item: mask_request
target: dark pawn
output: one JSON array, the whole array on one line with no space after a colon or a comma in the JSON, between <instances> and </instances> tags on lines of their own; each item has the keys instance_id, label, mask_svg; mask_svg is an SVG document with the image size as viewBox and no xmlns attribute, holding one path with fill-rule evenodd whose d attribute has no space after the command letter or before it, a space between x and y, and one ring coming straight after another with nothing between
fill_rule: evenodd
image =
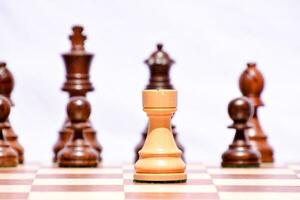
<instances>
[{"instance_id":1,"label":"dark pawn","mask_svg":"<svg viewBox=\"0 0 300 200\"><path fill-rule=\"evenodd\" d=\"M4 131L4 129L6 129L10 127L9 123L7 123L7 119L9 115L10 111L10 104L9 100L5 97L1 95L0 96L0 167L14 167L18 165L18 154L11 146L6 140L3 133Z\"/></svg>"},{"instance_id":2,"label":"dark pawn","mask_svg":"<svg viewBox=\"0 0 300 200\"><path fill-rule=\"evenodd\" d=\"M6 66L6 63L2 62L0 62L0 95L7 97L13 107L13 103L10 97L12 92L14 88L14 79L12 74L8 69ZM24 150L18 140L18 137L13 128L11 127L9 119L7 119L6 123L8 123L10 127L3 129L4 138L5 137L7 141L16 152L17 150L19 162L21 165L24 161Z\"/></svg>"},{"instance_id":3,"label":"dark pawn","mask_svg":"<svg viewBox=\"0 0 300 200\"><path fill-rule=\"evenodd\" d=\"M170 57L163 49L163 45L161 44L157 44L157 50L153 53L150 56L146 61L145 59L145 64L147 64L150 70L150 76L148 86L147 84L146 89L174 89L173 85L171 84L169 72L171 67L174 62ZM147 126L142 133L142 138L140 142L138 144L135 149L135 162L138 160L139 156L138 151L143 147L147 134L148 130L148 126ZM184 148L182 144L178 141L177 135L176 126L172 124L172 130L177 147L183 152L182 157L184 160Z\"/></svg>"},{"instance_id":4,"label":"dark pawn","mask_svg":"<svg viewBox=\"0 0 300 200\"><path fill-rule=\"evenodd\" d=\"M70 140L62 150L58 154L58 165L61 167L97 167L99 159L98 157L98 153L90 144L87 140L84 135L84 129L89 128L88 121L91 111L91 107L88 101L83 97L72 97L69 102L67 106L67 111L70 121L67 125L73 132Z\"/></svg>"},{"instance_id":5,"label":"dark pawn","mask_svg":"<svg viewBox=\"0 0 300 200\"><path fill-rule=\"evenodd\" d=\"M75 26L72 28L73 32L69 37L71 44L71 50L68 52L62 55L65 64L66 72L66 80L63 85L62 90L69 93L69 97L79 96L83 96L85 97L87 93L93 91L94 87L90 81L90 66L94 55L85 51L84 43L87 38L83 33L83 27L79 26ZM54 157L53 161L56 162L58 153L65 145L70 138L72 131L67 127L69 123L69 119L67 118L64 123L62 128L59 132L59 137L53 148L54 153ZM85 129L86 138L94 148L98 151L99 155L99 160L102 161L101 157L102 147L99 143L96 136L96 132L93 128L90 121L87 121L89 127Z\"/></svg>"},{"instance_id":6,"label":"dark pawn","mask_svg":"<svg viewBox=\"0 0 300 200\"><path fill-rule=\"evenodd\" d=\"M229 149L222 155L222 167L259 167L260 163L260 153L252 148L244 131L249 128L248 121L253 114L253 107L250 101L244 97L240 97L242 98L237 98L231 101L228 106L228 112L230 117L234 123L227 128L231 128L236 129L235 137L231 145L229 145Z\"/></svg>"},{"instance_id":7,"label":"dark pawn","mask_svg":"<svg viewBox=\"0 0 300 200\"><path fill-rule=\"evenodd\" d=\"M247 63L247 69L243 71L240 77L239 82L239 86L242 94L250 99L254 106L254 114L250 121L252 128L248 129L246 132L249 138L251 145L261 153L261 162L274 162L274 154L273 149L268 142L268 137L264 132L260 123L258 116L258 111L259 107L264 106L264 104L260 97L264 87L264 79L262 74L257 68L255 63Z\"/></svg>"}]
</instances>

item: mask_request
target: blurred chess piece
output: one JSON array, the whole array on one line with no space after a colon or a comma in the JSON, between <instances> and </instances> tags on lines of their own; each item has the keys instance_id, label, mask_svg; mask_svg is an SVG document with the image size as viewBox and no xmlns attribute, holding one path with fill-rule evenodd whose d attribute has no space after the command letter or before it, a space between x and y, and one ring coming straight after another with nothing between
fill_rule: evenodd
<instances>
[{"instance_id":1,"label":"blurred chess piece","mask_svg":"<svg viewBox=\"0 0 300 200\"><path fill-rule=\"evenodd\" d=\"M11 147L10 143L6 141L6 139L4 135L4 129L6 129L10 128L10 125L7 121L8 117L10 113L10 104L9 99L8 99L0 94L0 167L14 167L18 165L18 153Z\"/></svg>"},{"instance_id":2,"label":"blurred chess piece","mask_svg":"<svg viewBox=\"0 0 300 200\"><path fill-rule=\"evenodd\" d=\"M172 84L171 84L169 72L171 67L174 62L170 57L163 49L163 45L161 44L157 44L157 50L151 54L151 55L145 62L149 68L150 72L150 76L148 86L147 84L146 89L174 89ZM138 153L141 148L142 148L146 138L148 130L148 124L147 126L142 133L142 139L138 144L135 149L135 163L139 157ZM176 130L176 126L172 124L172 130L174 137L176 143L179 149L184 153L184 147L179 141L177 136L178 134ZM184 158L184 154L182 154L183 160Z\"/></svg>"},{"instance_id":3,"label":"blurred chess piece","mask_svg":"<svg viewBox=\"0 0 300 200\"><path fill-rule=\"evenodd\" d=\"M10 102L12 106L14 105L11 99L11 94L14 88L14 79L12 74L8 69L6 66L6 63L2 62L0 62L0 95L7 97ZM7 118L7 122L9 125L8 127L3 129L3 134L7 141L16 152L17 150L19 163L22 164L24 161L24 150L20 143L19 143L17 134L15 132L10 123L9 118Z\"/></svg>"},{"instance_id":4,"label":"blurred chess piece","mask_svg":"<svg viewBox=\"0 0 300 200\"><path fill-rule=\"evenodd\" d=\"M156 90L143 90L143 107L149 118L149 128L145 142L142 148L139 152L139 158L135 165L134 181L141 182L185 182L187 178L185 171L185 164L182 158L182 152L177 146L172 133L171 124L171 119L177 108L177 90L170 90L158 89Z\"/></svg>"},{"instance_id":5,"label":"blurred chess piece","mask_svg":"<svg viewBox=\"0 0 300 200\"><path fill-rule=\"evenodd\" d=\"M93 58L93 54L88 53L85 51L84 44L86 37L83 33L83 27L79 26L73 26L73 34L69 38L72 44L71 51L62 55L63 57L66 69L66 81L63 86L62 90L69 93L69 97L81 96L86 97L86 94L94 90L93 86L89 79L90 64ZM65 145L70 138L72 133L72 131L67 127L70 122L68 118L67 118L64 123L62 128L59 133L59 138L53 148L54 152L54 163L57 159L57 154ZM89 120L87 123L87 127L84 131L86 138L99 154L99 160L102 160L101 154L102 148L97 139L96 132L92 126L91 122Z\"/></svg>"},{"instance_id":6,"label":"blurred chess piece","mask_svg":"<svg viewBox=\"0 0 300 200\"><path fill-rule=\"evenodd\" d=\"M89 128L88 121L91 111L91 107L88 101L83 97L72 97L69 102L67 106L67 111L70 122L68 125L68 127L73 133L69 141L65 146L58 154L58 165L61 167L96 167L98 164L98 152L91 146L84 133L84 129Z\"/></svg>"},{"instance_id":7,"label":"blurred chess piece","mask_svg":"<svg viewBox=\"0 0 300 200\"><path fill-rule=\"evenodd\" d=\"M264 87L264 79L262 74L257 68L255 63L247 63L247 69L243 71L240 77L239 82L239 86L242 94L250 99L254 106L254 114L250 121L252 128L247 130L247 134L253 147L257 149L261 154L261 158L262 162L274 162L273 154L273 150L268 142L267 137L262 128L259 121L258 116L258 108L264 105L260 97Z\"/></svg>"},{"instance_id":8,"label":"blurred chess piece","mask_svg":"<svg viewBox=\"0 0 300 200\"><path fill-rule=\"evenodd\" d=\"M244 97L240 97L242 98L237 98L231 101L228 106L228 112L230 117L233 121L233 124L228 127L236 130L235 136L233 142L229 146L228 150L222 155L222 167L259 167L260 163L260 156L259 152L254 149L250 144L248 140L247 136L245 132L248 129L252 127L248 125L248 121L253 114L253 107L250 101Z\"/></svg>"}]
</instances>

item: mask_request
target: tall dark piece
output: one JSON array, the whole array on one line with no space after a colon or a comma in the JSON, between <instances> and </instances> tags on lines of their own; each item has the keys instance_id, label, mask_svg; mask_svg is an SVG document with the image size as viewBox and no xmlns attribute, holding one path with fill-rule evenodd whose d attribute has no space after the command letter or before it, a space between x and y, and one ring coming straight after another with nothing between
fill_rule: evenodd
<instances>
[{"instance_id":1,"label":"tall dark piece","mask_svg":"<svg viewBox=\"0 0 300 200\"><path fill-rule=\"evenodd\" d=\"M10 104L9 99L1 95L0 96L0 167L14 167L18 165L18 153L11 147L10 143L6 141L6 137L4 135L4 130L10 128L10 124L7 121L8 117L10 113Z\"/></svg>"},{"instance_id":2,"label":"tall dark piece","mask_svg":"<svg viewBox=\"0 0 300 200\"><path fill-rule=\"evenodd\" d=\"M229 149L222 155L222 167L259 167L260 163L260 156L259 152L254 149L250 144L247 137L245 131L250 128L248 121L253 114L253 107L250 101L244 97L240 98L237 98L231 101L228 106L228 112L230 117L233 121L233 124L228 127L236 130L235 136L233 142L229 145Z\"/></svg>"},{"instance_id":3,"label":"tall dark piece","mask_svg":"<svg viewBox=\"0 0 300 200\"><path fill-rule=\"evenodd\" d=\"M6 63L2 62L0 62L0 94L6 97L7 97L13 107L13 103L10 97L12 92L14 88L14 79L12 74L8 69L6 66ZM18 140L18 137L14 130L11 126L10 123L9 118L7 118L7 122L9 125L8 127L3 129L3 133L8 143L17 151L18 155L18 160L21 165L24 161L24 150Z\"/></svg>"},{"instance_id":4,"label":"tall dark piece","mask_svg":"<svg viewBox=\"0 0 300 200\"><path fill-rule=\"evenodd\" d=\"M72 44L71 51L62 55L66 68L66 81L62 88L63 91L68 92L70 97L80 96L85 97L87 93L94 90L93 86L89 79L90 65L94 55L85 51L84 44L86 37L83 33L83 27L79 26L72 27L73 33L69 38ZM70 138L72 132L68 126L71 121L67 118L59 134L59 138L54 147L54 162L56 162L58 152L64 147L66 143ZM88 142L96 149L99 154L99 159L101 162L101 154L102 148L98 141L96 137L96 132L93 128L90 121L88 120L87 125L83 131Z\"/></svg>"},{"instance_id":5,"label":"tall dark piece","mask_svg":"<svg viewBox=\"0 0 300 200\"><path fill-rule=\"evenodd\" d=\"M148 66L150 70L150 77L148 85L147 84L146 89L174 89L173 86L170 81L169 71L171 66L174 62L170 57L163 49L163 45L161 44L157 44L157 50L153 53L151 55L145 62ZM148 127L148 125L143 132L142 135L142 139L135 149L135 162L137 161L139 157L138 152L143 146L144 143L147 135ZM172 124L172 129L174 137L176 143L178 148L184 153L184 148L180 143L177 138L176 126Z\"/></svg>"},{"instance_id":6,"label":"tall dark piece","mask_svg":"<svg viewBox=\"0 0 300 200\"><path fill-rule=\"evenodd\" d=\"M82 132L89 127L88 121L91 111L91 107L89 103L85 97L72 97L69 102L67 106L67 111L70 122L67 126L73 133L70 139L62 150L58 154L58 165L61 167L97 167L99 160L98 155L99 155L97 151L92 147L88 141L86 135Z\"/></svg>"},{"instance_id":7,"label":"tall dark piece","mask_svg":"<svg viewBox=\"0 0 300 200\"><path fill-rule=\"evenodd\" d=\"M267 137L264 132L260 124L258 117L258 108L264 105L264 104L260 97L264 87L264 79L262 74L257 68L255 63L247 63L247 69L243 71L240 77L239 82L239 86L241 91L243 95L249 98L252 102L254 106L254 114L250 121L251 125L252 123L252 128L247 130L247 134L253 147L257 149L261 153L262 159L261 157L262 162L274 162L273 154L273 150L267 141Z\"/></svg>"}]
</instances>

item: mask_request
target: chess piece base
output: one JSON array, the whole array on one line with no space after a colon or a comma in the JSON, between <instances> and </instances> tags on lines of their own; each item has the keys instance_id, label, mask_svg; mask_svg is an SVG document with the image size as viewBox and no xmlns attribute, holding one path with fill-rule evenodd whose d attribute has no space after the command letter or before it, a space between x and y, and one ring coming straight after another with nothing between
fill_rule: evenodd
<instances>
[{"instance_id":1,"label":"chess piece base","mask_svg":"<svg viewBox=\"0 0 300 200\"><path fill-rule=\"evenodd\" d=\"M19 164L23 164L24 162L24 152L23 148L19 143L17 140L17 139L6 138L8 143L9 143L12 148L17 152L18 156L18 162Z\"/></svg>"},{"instance_id":2,"label":"chess piece base","mask_svg":"<svg viewBox=\"0 0 300 200\"><path fill-rule=\"evenodd\" d=\"M97 139L97 134L95 130L91 127L90 127L86 129L85 128L84 133L85 137L90 144L98 153L98 157L100 162L102 161L102 157L101 154L102 150L102 146L100 144Z\"/></svg>"},{"instance_id":3,"label":"chess piece base","mask_svg":"<svg viewBox=\"0 0 300 200\"><path fill-rule=\"evenodd\" d=\"M237 162L222 162L221 165L222 167L227 168L256 168L260 166L260 164L259 163L254 161L255 162L244 161L240 162L236 161Z\"/></svg>"},{"instance_id":4,"label":"chess piece base","mask_svg":"<svg viewBox=\"0 0 300 200\"><path fill-rule=\"evenodd\" d=\"M1 141L0 142L0 167L16 167L18 164L18 155L16 151L11 147L10 147L8 143Z\"/></svg>"},{"instance_id":5,"label":"chess piece base","mask_svg":"<svg viewBox=\"0 0 300 200\"><path fill-rule=\"evenodd\" d=\"M261 161L265 163L274 162L274 155L272 147L267 143L267 137L259 138L261 137L249 137L250 141L249 141L253 148L260 152L261 156Z\"/></svg>"},{"instance_id":6,"label":"chess piece base","mask_svg":"<svg viewBox=\"0 0 300 200\"><path fill-rule=\"evenodd\" d=\"M18 141L18 137L15 133L13 129L10 127L11 128L4 129L3 132L7 142L8 142L13 149L17 152L18 156L18 162L21 164L25 163L24 162L24 150L20 143Z\"/></svg>"},{"instance_id":7,"label":"chess piece base","mask_svg":"<svg viewBox=\"0 0 300 200\"><path fill-rule=\"evenodd\" d=\"M185 173L169 173L163 174L139 173L135 173L134 176L134 181L137 182L143 182L160 183L164 183L181 182L186 182L187 178L187 174Z\"/></svg>"},{"instance_id":8,"label":"chess piece base","mask_svg":"<svg viewBox=\"0 0 300 200\"><path fill-rule=\"evenodd\" d=\"M138 153L142 148L146 139L148 130L148 128L147 126L142 134L142 138L141 140L138 144L135 149L135 155L134 162L135 162L139 159L139 155ZM177 137L176 127L175 125L171 125L172 129L173 136L175 140L177 146L182 152L182 157L183 161L185 161L184 152L184 148L183 146L179 141Z\"/></svg>"},{"instance_id":9,"label":"chess piece base","mask_svg":"<svg viewBox=\"0 0 300 200\"><path fill-rule=\"evenodd\" d=\"M64 148L64 147L70 138L72 134L72 130L68 128L66 128L64 127L59 133L59 137L53 148L54 155L53 162L57 162L57 158L58 154L59 151Z\"/></svg>"},{"instance_id":10,"label":"chess piece base","mask_svg":"<svg viewBox=\"0 0 300 200\"><path fill-rule=\"evenodd\" d=\"M18 163L20 164L24 164L24 155L19 153L18 151Z\"/></svg>"},{"instance_id":11,"label":"chess piece base","mask_svg":"<svg viewBox=\"0 0 300 200\"><path fill-rule=\"evenodd\" d=\"M58 154L59 151L64 148L64 147L71 137L72 135L72 131L70 128L64 127L59 133L59 138L53 148L54 155L53 162L57 162L57 158ZM102 146L99 143L96 136L96 131L92 128L91 127L84 130L84 133L86 138L94 149L98 152L99 156L99 160L101 163L102 159L101 154L102 150Z\"/></svg>"},{"instance_id":12,"label":"chess piece base","mask_svg":"<svg viewBox=\"0 0 300 200\"><path fill-rule=\"evenodd\" d=\"M261 162L274 162L274 156L273 149L270 144L269 145L267 134L266 136L262 128L258 119L258 116L257 111L258 107L256 107L253 118L250 119L250 121L253 127L247 130L246 132L249 139L249 141L253 148L260 152L261 156Z\"/></svg>"},{"instance_id":13,"label":"chess piece base","mask_svg":"<svg viewBox=\"0 0 300 200\"><path fill-rule=\"evenodd\" d=\"M86 161L88 160L81 161L83 160L61 160L58 165L60 167L64 167L77 168L81 168L85 167L88 168L92 167L96 167L98 166L98 162L94 160Z\"/></svg>"},{"instance_id":14,"label":"chess piece base","mask_svg":"<svg viewBox=\"0 0 300 200\"><path fill-rule=\"evenodd\" d=\"M260 165L260 154L256 151L251 149L251 146L247 144L242 145L242 144L234 144L230 145L228 150L222 155L222 160L223 160L221 164L222 167L233 167L237 168L250 167L259 167Z\"/></svg>"},{"instance_id":15,"label":"chess piece base","mask_svg":"<svg viewBox=\"0 0 300 200\"><path fill-rule=\"evenodd\" d=\"M58 157L58 166L61 167L96 167L98 164L98 160L99 160L97 151L90 146L90 145L86 143L82 140L78 140L68 144L59 152Z\"/></svg>"}]
</instances>

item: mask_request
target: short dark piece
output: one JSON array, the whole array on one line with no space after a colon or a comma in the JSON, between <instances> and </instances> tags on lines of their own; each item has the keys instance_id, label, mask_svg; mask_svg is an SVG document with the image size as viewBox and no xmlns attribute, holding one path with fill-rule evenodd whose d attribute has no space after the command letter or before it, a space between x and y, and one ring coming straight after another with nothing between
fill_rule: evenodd
<instances>
[{"instance_id":1,"label":"short dark piece","mask_svg":"<svg viewBox=\"0 0 300 200\"><path fill-rule=\"evenodd\" d=\"M222 164L221 162L222 167L233 167L237 168L250 167L260 167L260 153L254 149L253 149L248 140L247 136L244 131L250 127L247 122L253 114L253 107L250 101L244 97L240 97L242 98L237 98L231 101L228 106L228 112L230 117L233 121L233 124L228 127L236 130L235 136L233 142L229 146L228 150L222 155Z\"/></svg>"},{"instance_id":2,"label":"short dark piece","mask_svg":"<svg viewBox=\"0 0 300 200\"><path fill-rule=\"evenodd\" d=\"M2 62L0 62L0 95L2 95L9 99L11 105L13 106L14 105L12 100L11 99L11 94L14 88L14 80L13 75L10 71L6 66L6 63ZM11 146L18 154L19 163L22 164L24 161L24 149L21 145L18 140L18 136L14 130L10 123L9 118L7 118L8 128L3 129L3 133L5 138L7 141Z\"/></svg>"},{"instance_id":3,"label":"short dark piece","mask_svg":"<svg viewBox=\"0 0 300 200\"><path fill-rule=\"evenodd\" d=\"M18 154L11 146L6 140L4 136L3 130L9 128L9 123L7 123L7 119L9 115L10 111L10 104L9 100L5 97L1 95L0 96L0 167L14 167L18 165Z\"/></svg>"},{"instance_id":4,"label":"short dark piece","mask_svg":"<svg viewBox=\"0 0 300 200\"><path fill-rule=\"evenodd\" d=\"M88 122L89 117L91 112L91 107L89 103L85 97L72 97L69 102L67 106L67 111L70 122L68 126L73 132L70 140L62 150L58 154L58 165L61 167L97 167L99 159L99 155L97 151L92 147L85 137L84 130L89 127Z\"/></svg>"}]
</instances>

